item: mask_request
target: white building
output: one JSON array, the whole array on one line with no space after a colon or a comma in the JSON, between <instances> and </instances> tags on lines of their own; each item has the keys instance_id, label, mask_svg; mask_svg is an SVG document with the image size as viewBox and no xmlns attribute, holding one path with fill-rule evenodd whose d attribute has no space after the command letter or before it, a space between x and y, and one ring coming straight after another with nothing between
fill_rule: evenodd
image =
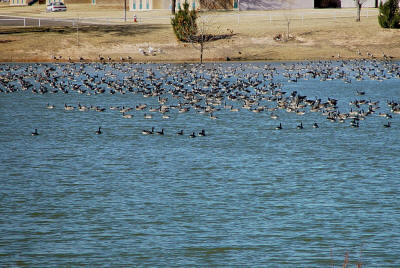
<instances>
[{"instance_id":1,"label":"white building","mask_svg":"<svg viewBox=\"0 0 400 268\"><path fill-rule=\"evenodd\" d=\"M287 9L303 9L314 8L314 0L239 0L240 10L266 10Z\"/></svg>"},{"instance_id":2,"label":"white building","mask_svg":"<svg viewBox=\"0 0 400 268\"><path fill-rule=\"evenodd\" d=\"M380 4L381 1L384 3L388 0L366 0L362 7L369 8L378 8ZM353 0L341 0L341 7L344 8L352 8L356 7L355 1ZM400 2L399 5L400 7Z\"/></svg>"},{"instance_id":3,"label":"white building","mask_svg":"<svg viewBox=\"0 0 400 268\"><path fill-rule=\"evenodd\" d=\"M366 0L362 7L373 8L379 7L380 0ZM344 8L352 8L356 7L355 1L353 0L341 0L341 7Z\"/></svg>"}]
</instances>

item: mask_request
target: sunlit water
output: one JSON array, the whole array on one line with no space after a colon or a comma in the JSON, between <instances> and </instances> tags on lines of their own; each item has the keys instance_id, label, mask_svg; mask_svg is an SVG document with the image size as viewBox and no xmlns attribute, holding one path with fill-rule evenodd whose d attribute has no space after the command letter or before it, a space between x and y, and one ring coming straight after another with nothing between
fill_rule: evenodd
<instances>
[{"instance_id":1,"label":"sunlit water","mask_svg":"<svg viewBox=\"0 0 400 268\"><path fill-rule=\"evenodd\" d=\"M347 251L352 268L360 261L366 267L400 267L400 115L394 114L391 120L378 116L378 112L391 113L386 100L400 101L400 79L391 74L381 82L366 77L361 82L353 78L350 84L341 80L299 79L297 83L289 83L282 75L288 65L277 63L267 65L277 68L272 81L283 84L282 91L296 91L311 98L337 98L340 111L350 111L349 102L357 98L381 102L379 111L360 122L360 128L351 128L347 119L345 123L331 123L320 113L297 114L278 110L279 120L270 119L270 112L253 113L245 109L235 113L225 109L215 112L216 120L193 109L186 113L171 110L169 119L163 119L160 113L152 113L153 119L146 119L142 116L150 111L130 111L132 119L123 119L119 111L109 110L111 106L132 107L142 102L157 108L157 97L144 98L141 94L79 94L71 90L66 94L34 94L29 90L0 95L0 267L142 267L244 266L253 267L341 267ZM211 69L221 67L228 74L238 70L228 81L248 73L250 78L265 72L264 63L232 64L206 65L210 70L193 65L126 65L107 66L106 71L96 70L99 76L116 82L136 74L134 69L152 69L155 81L166 70L179 74L179 70L195 69L207 79ZM106 107L104 112L64 111L64 103L76 106L80 104ZM164 127L165 135L142 135L141 131L152 127L159 131ZM60 75L63 68L79 69L78 65L52 65ZM207 136L191 139L187 135L205 129ZM42 71L52 67L20 64L21 68L35 67ZM0 66L0 75L5 76L7 64ZM82 68L93 75L93 64ZM382 126L389 121L393 122L391 129ZM371 63L352 63L372 68ZM47 103L54 104L56 109L46 109ZM275 130L280 121L284 127L281 131ZM40 136L30 136L36 127ZM186 135L180 136L175 134L181 128ZM365 96L357 96L356 91L365 91ZM235 107L239 107L239 102L227 101ZM305 129L295 129L301 121ZM94 134L101 125L102 135ZM317 121L320 129L310 127Z\"/></svg>"}]
</instances>

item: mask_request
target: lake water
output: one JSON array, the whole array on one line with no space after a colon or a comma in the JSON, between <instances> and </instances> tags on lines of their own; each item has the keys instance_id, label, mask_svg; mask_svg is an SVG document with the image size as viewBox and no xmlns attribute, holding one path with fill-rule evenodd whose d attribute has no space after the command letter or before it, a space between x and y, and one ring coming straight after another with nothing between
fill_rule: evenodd
<instances>
[{"instance_id":1,"label":"lake water","mask_svg":"<svg viewBox=\"0 0 400 268\"><path fill-rule=\"evenodd\" d=\"M343 62L262 63L180 64L0 64L0 267L234 267L341 267L347 251L352 268L361 261L364 267L400 267L400 115L392 112L387 102L400 102L400 62L351 61ZM292 92L325 102L330 98L338 99L337 108L341 113L368 110L368 104L348 105L353 100L379 101L376 112L359 119L359 127L350 127L351 118L342 123L329 121L324 111L310 112L310 107L301 107L299 113L279 109L272 111L277 105L270 93L280 91L287 97ZM164 103L171 107L167 118L149 108L159 108L158 97L169 99ZM204 91L198 103L188 104L193 87ZM114 106L131 108L132 119L123 118L121 111L109 109ZM164 129L165 135L143 135L141 130ZM91 109L85 112L77 111L78 104L106 109L102 112ZM195 109L196 104L213 106L213 120L203 108ZM249 109L242 108L245 99L257 99L257 103ZM135 110L138 104L148 104L145 110ZM65 111L64 105L75 106L73 111ZM207 132L205 138L196 135L203 129ZM189 112L177 112L182 107L190 107ZM265 107L260 113L252 112L256 107ZM378 113L388 113L392 118L381 117ZM157 89L158 95L145 96ZM241 110L232 113L230 105ZM31 136L35 128L41 135ZM255 90L270 90L254 95ZM153 119L146 119L143 114L151 114ZM389 120L392 124L390 128L383 127ZM283 130L274 130L281 122ZM271 119L271 112L280 117ZM95 133L100 125L102 134ZM318 123L319 128L313 128L312 123ZM175 135L182 129L185 135ZM194 131L197 138L188 137ZM296 129L301 122L305 128ZM56 106L47 110L47 104Z\"/></svg>"}]
</instances>

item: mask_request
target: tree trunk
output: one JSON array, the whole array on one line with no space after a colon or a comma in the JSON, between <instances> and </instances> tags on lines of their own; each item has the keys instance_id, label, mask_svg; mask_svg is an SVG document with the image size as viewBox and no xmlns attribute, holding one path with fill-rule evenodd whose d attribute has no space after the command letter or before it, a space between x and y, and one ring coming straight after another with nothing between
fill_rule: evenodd
<instances>
[{"instance_id":1,"label":"tree trunk","mask_svg":"<svg viewBox=\"0 0 400 268\"><path fill-rule=\"evenodd\" d=\"M176 0L172 0L171 9L173 16L175 14L176 2Z\"/></svg>"},{"instance_id":2,"label":"tree trunk","mask_svg":"<svg viewBox=\"0 0 400 268\"><path fill-rule=\"evenodd\" d=\"M202 40L200 44L200 62L202 65L203 61L203 53L204 45L203 41L205 40Z\"/></svg>"},{"instance_id":3,"label":"tree trunk","mask_svg":"<svg viewBox=\"0 0 400 268\"><path fill-rule=\"evenodd\" d=\"M362 4L358 2L356 3L357 5L357 16L356 21L359 22L360 21L361 11Z\"/></svg>"}]
</instances>

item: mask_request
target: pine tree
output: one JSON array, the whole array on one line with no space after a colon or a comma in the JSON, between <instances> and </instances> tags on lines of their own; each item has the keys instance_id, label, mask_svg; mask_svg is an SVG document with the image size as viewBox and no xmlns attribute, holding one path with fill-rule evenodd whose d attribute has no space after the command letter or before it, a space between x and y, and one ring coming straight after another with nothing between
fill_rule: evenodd
<instances>
[{"instance_id":1,"label":"pine tree","mask_svg":"<svg viewBox=\"0 0 400 268\"><path fill-rule=\"evenodd\" d=\"M379 7L379 11L380 13L378 17L379 24L384 28L400 28L400 21L399 4L399 0L388 0L387 2L383 4L381 0L381 2Z\"/></svg>"},{"instance_id":2,"label":"pine tree","mask_svg":"<svg viewBox=\"0 0 400 268\"><path fill-rule=\"evenodd\" d=\"M189 42L192 37L196 35L197 31L197 27L196 23L197 15L196 11L192 10L190 12L189 7L189 5L186 0L183 5L183 9L179 8L179 10L171 20L171 24L173 28L175 34L178 39L179 40L185 42Z\"/></svg>"}]
</instances>

